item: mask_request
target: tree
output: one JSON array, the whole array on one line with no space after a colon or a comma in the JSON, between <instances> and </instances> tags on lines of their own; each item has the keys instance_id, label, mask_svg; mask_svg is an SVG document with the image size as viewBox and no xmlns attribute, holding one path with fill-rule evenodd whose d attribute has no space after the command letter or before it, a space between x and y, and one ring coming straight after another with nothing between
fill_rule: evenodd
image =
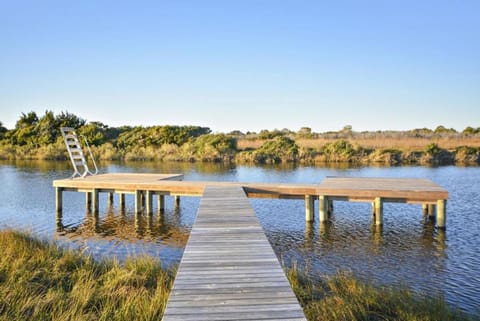
<instances>
[{"instance_id":1,"label":"tree","mask_svg":"<svg viewBox=\"0 0 480 321\"><path fill-rule=\"evenodd\" d=\"M86 120L83 119L73 114L66 111L64 112L62 111L61 113L56 116L56 125L58 128L63 127L70 127L76 129L77 129L86 124Z\"/></svg>"},{"instance_id":2,"label":"tree","mask_svg":"<svg viewBox=\"0 0 480 321\"><path fill-rule=\"evenodd\" d=\"M32 111L27 114L23 113L22 112L20 118L16 123L15 128L18 129L25 128L34 125L38 122L38 117L34 111Z\"/></svg>"},{"instance_id":3,"label":"tree","mask_svg":"<svg viewBox=\"0 0 480 321\"><path fill-rule=\"evenodd\" d=\"M451 128L449 129L443 126L444 125L438 125L434 131L435 134L450 134L457 133L457 131L455 129Z\"/></svg>"},{"instance_id":4,"label":"tree","mask_svg":"<svg viewBox=\"0 0 480 321\"><path fill-rule=\"evenodd\" d=\"M56 125L56 120L53 111L45 111L45 115L41 117L35 125L34 130L36 137L35 143L39 145L47 145L55 142L57 138L60 134L59 129Z\"/></svg>"},{"instance_id":5,"label":"tree","mask_svg":"<svg viewBox=\"0 0 480 321\"><path fill-rule=\"evenodd\" d=\"M0 120L0 140L4 138L5 133L8 131L6 127L4 127L2 122Z\"/></svg>"},{"instance_id":6,"label":"tree","mask_svg":"<svg viewBox=\"0 0 480 321\"><path fill-rule=\"evenodd\" d=\"M466 127L462 132L462 134L467 135L473 135L479 133L480 133L480 127L474 128L470 126Z\"/></svg>"},{"instance_id":7,"label":"tree","mask_svg":"<svg viewBox=\"0 0 480 321\"><path fill-rule=\"evenodd\" d=\"M79 128L78 132L81 135L86 139L89 144L97 146L102 144L106 142L106 130L108 126L107 126L100 122L97 122L93 121Z\"/></svg>"},{"instance_id":8,"label":"tree","mask_svg":"<svg viewBox=\"0 0 480 321\"><path fill-rule=\"evenodd\" d=\"M313 136L312 131L310 127L302 127L296 134L297 137L300 138L312 138Z\"/></svg>"}]
</instances>

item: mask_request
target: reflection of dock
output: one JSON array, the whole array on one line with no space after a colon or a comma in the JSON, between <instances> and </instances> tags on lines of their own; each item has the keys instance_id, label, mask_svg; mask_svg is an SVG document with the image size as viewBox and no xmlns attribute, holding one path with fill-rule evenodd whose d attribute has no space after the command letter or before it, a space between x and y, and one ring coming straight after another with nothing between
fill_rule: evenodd
<instances>
[{"instance_id":1,"label":"reflection of dock","mask_svg":"<svg viewBox=\"0 0 480 321\"><path fill-rule=\"evenodd\" d=\"M200 205L196 221L192 228L191 235L183 256L165 312L163 320L275 320L279 319L298 320L305 320L302 310L249 202L243 189L238 186L206 186Z\"/></svg>"},{"instance_id":2,"label":"reflection of dock","mask_svg":"<svg viewBox=\"0 0 480 321\"><path fill-rule=\"evenodd\" d=\"M120 206L123 206L125 200L124 195L128 193L135 195L135 213L141 213L145 207L147 213L152 213L152 198L156 194L158 202L158 209L164 209L164 195L174 195L178 203L179 196L202 196L206 186L229 187L241 187L248 197L269 198L304 199L306 221L314 221L314 206L315 200L319 199L319 217L321 222L328 220L329 216L333 211L333 201L362 201L371 202L375 225L383 225L383 203L388 202L417 203L422 204L425 214L434 215L434 207L436 206L437 227L446 228L446 201L448 197L448 192L428 179L376 178L362 178L328 177L320 184L253 183L227 182L184 181L182 174L132 174L112 173L79 178L56 180L52 183L56 189L56 207L57 213L61 213L62 207L62 195L63 191L85 192L87 205L93 207L93 212L98 213L98 197L100 192L110 193L110 201L115 193L120 194Z\"/></svg>"}]
</instances>

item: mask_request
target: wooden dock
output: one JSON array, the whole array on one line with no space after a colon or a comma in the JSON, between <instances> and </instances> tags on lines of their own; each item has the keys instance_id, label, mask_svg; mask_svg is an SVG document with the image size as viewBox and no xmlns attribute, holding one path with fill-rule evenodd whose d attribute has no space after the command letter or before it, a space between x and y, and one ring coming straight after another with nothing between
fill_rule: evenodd
<instances>
[{"instance_id":1,"label":"wooden dock","mask_svg":"<svg viewBox=\"0 0 480 321\"><path fill-rule=\"evenodd\" d=\"M274 253L242 188L237 186L206 186L195 222L179 268L163 319L167 321L180 320L186 321L193 320L305 320L304 314Z\"/></svg>"},{"instance_id":2,"label":"wooden dock","mask_svg":"<svg viewBox=\"0 0 480 321\"><path fill-rule=\"evenodd\" d=\"M174 195L178 203L180 196L202 196L206 186L227 187L239 187L243 189L248 197L265 198L305 199L305 215L306 221L314 221L314 202L319 199L319 221L327 221L333 210L333 201L360 201L372 203L372 212L376 225L383 225L383 203L390 202L417 203L422 204L424 214L435 216L435 206L437 227L442 229L446 229L446 202L448 198L448 191L427 179L343 177L327 177L319 184L254 183L228 182L183 181L183 174L141 174L111 173L79 178L55 180L53 184L56 192L56 213L61 213L63 205L62 193L66 191L85 192L87 205L94 213L98 213L98 193L109 193L112 201L114 192L120 194L120 205L124 205L124 194L135 194L135 213L141 213L145 209L148 214L152 212L152 199L156 194L159 209L164 209L165 195Z\"/></svg>"},{"instance_id":3,"label":"wooden dock","mask_svg":"<svg viewBox=\"0 0 480 321\"><path fill-rule=\"evenodd\" d=\"M389 202L422 204L423 208L425 214L433 215L433 209L436 205L436 219L437 227L444 229L446 226L446 204L448 197L448 192L444 189L428 179L390 178L338 177L326 177L318 187L319 203L319 211L320 221L328 221L329 211L333 211L331 202L334 200L347 201L372 202L372 214L375 218L375 225L383 225L383 203Z\"/></svg>"},{"instance_id":4,"label":"wooden dock","mask_svg":"<svg viewBox=\"0 0 480 321\"><path fill-rule=\"evenodd\" d=\"M333 201L354 201L371 202L375 225L383 225L383 203L389 202L419 203L427 214L432 215L436 205L437 227L444 229L446 224L446 204L448 192L431 181L423 179L375 178L354 178L328 177L319 184L292 184L183 181L182 174L126 174L114 173L54 181L57 215L61 216L63 201L63 191L85 192L87 207L97 214L99 193L109 193L112 202L114 193L119 193L121 206L125 203L124 194L135 194L135 210L137 214L145 211L151 214L153 196L157 196L159 210L163 209L166 195L183 196L202 196L197 217L192 229L165 312L163 320L305 320L303 312L265 235L247 198L252 197L305 199L305 216L307 221L313 221L315 200L319 200L319 221L327 221L333 210Z\"/></svg>"}]
</instances>

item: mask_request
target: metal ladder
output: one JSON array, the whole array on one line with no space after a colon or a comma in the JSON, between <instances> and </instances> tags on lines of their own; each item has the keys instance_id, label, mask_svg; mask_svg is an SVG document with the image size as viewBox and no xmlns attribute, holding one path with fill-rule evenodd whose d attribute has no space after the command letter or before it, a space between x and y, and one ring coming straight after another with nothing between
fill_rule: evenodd
<instances>
[{"instance_id":1,"label":"metal ladder","mask_svg":"<svg viewBox=\"0 0 480 321\"><path fill-rule=\"evenodd\" d=\"M86 146L88 150L92 161L95 168L95 172L91 172L88 167L88 163L77 135L74 129L69 127L62 127L61 132L65 142L69 156L71 160L73 166L74 172L72 178L78 176L83 178L89 175L95 175L98 173L98 169L96 163L89 145L85 137L83 137Z\"/></svg>"}]
</instances>

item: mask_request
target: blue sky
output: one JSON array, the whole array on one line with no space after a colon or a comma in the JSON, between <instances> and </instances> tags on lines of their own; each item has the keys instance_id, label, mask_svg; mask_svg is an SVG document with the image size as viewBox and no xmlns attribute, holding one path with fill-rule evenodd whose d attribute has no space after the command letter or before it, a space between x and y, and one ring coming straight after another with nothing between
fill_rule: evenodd
<instances>
[{"instance_id":1,"label":"blue sky","mask_svg":"<svg viewBox=\"0 0 480 321\"><path fill-rule=\"evenodd\" d=\"M408 129L441 125L461 130L467 126L480 127L480 1L387 1L287 1L249 0L135 1L4 1L0 2L0 121L11 129L22 112L35 111L40 115L46 110L69 111L90 121L100 121L111 126L136 125L188 124L207 126L215 131L275 129L309 127L316 131L337 130L348 124L356 130Z\"/></svg>"}]
</instances>

